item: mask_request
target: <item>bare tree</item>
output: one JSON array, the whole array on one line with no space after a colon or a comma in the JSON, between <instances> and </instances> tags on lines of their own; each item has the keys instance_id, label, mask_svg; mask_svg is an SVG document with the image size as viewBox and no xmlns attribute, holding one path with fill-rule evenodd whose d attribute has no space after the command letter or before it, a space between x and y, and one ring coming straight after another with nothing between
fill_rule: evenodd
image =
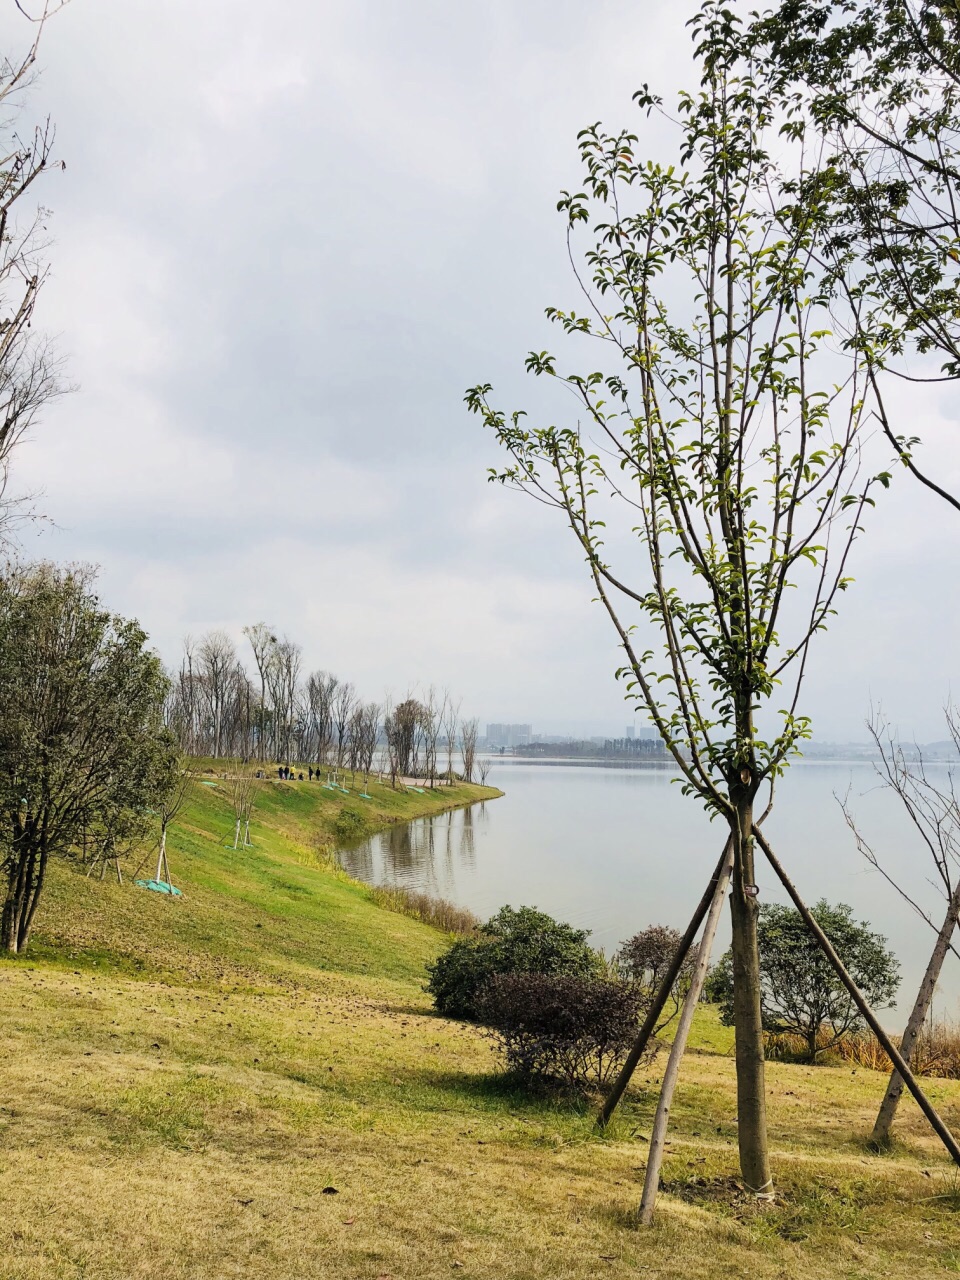
<instances>
[{"instance_id":1,"label":"bare tree","mask_svg":"<svg viewBox=\"0 0 960 1280\"><path fill-rule=\"evenodd\" d=\"M440 734L445 715L445 707L446 693L439 697L432 685L428 690L425 701L421 705L421 718L424 748L424 773L432 788L436 786L438 747Z\"/></svg>"},{"instance_id":2,"label":"bare tree","mask_svg":"<svg viewBox=\"0 0 960 1280\"><path fill-rule=\"evenodd\" d=\"M489 757L480 757L477 762L477 768L480 785L486 786L488 776L493 763Z\"/></svg>"},{"instance_id":3,"label":"bare tree","mask_svg":"<svg viewBox=\"0 0 960 1280\"><path fill-rule=\"evenodd\" d=\"M381 708L376 702L369 702L362 705L356 719L356 731L357 737L356 752L357 768L364 774L364 791L367 789L380 734L381 722ZM351 742L351 750L355 749Z\"/></svg>"},{"instance_id":4,"label":"bare tree","mask_svg":"<svg viewBox=\"0 0 960 1280\"><path fill-rule=\"evenodd\" d=\"M180 813L189 787L196 776L196 771L190 768L186 760L182 759L178 762L176 781L170 793L161 800L159 809L160 821L160 835L158 847L158 858L156 880L160 881L162 869L164 882L170 886L171 882L167 856L167 837L170 826Z\"/></svg>"},{"instance_id":5,"label":"bare tree","mask_svg":"<svg viewBox=\"0 0 960 1280\"><path fill-rule=\"evenodd\" d=\"M236 652L233 643L223 630L212 630L201 639L198 649L198 661L203 690L207 702L211 723L211 744L213 756L219 758L221 754L223 721L232 674L237 662Z\"/></svg>"},{"instance_id":6,"label":"bare tree","mask_svg":"<svg viewBox=\"0 0 960 1280\"><path fill-rule=\"evenodd\" d=\"M460 746L462 761L462 769L465 780L470 784L473 780L478 730L478 721L475 717L461 722L460 731Z\"/></svg>"},{"instance_id":7,"label":"bare tree","mask_svg":"<svg viewBox=\"0 0 960 1280\"><path fill-rule=\"evenodd\" d=\"M317 671L310 675L307 682L306 700L311 732L311 742L319 762L327 763L334 735L333 710L334 697L339 683L336 677L323 671Z\"/></svg>"},{"instance_id":8,"label":"bare tree","mask_svg":"<svg viewBox=\"0 0 960 1280\"><path fill-rule=\"evenodd\" d=\"M857 825L849 804L849 795L840 801L846 821L862 854L936 933L935 944L902 1036L900 1051L907 1063L913 1059L946 955L954 949L953 938L960 915L960 878L956 874L960 852L960 806L952 768L943 779L931 774L918 748L915 760L908 760L902 746L883 717L877 712L868 722L868 729L881 756L877 771L885 786L897 794L922 844L929 854L947 906L939 927L922 908L911 893L887 871ZM889 1145L891 1129L904 1087L902 1075L893 1070L876 1120L871 1140L878 1146ZM950 738L960 755L960 718L955 707L947 706L945 713Z\"/></svg>"},{"instance_id":9,"label":"bare tree","mask_svg":"<svg viewBox=\"0 0 960 1280\"><path fill-rule=\"evenodd\" d=\"M195 642L191 636L186 636L183 643L183 655L167 720L168 726L172 728L177 727L181 747L187 754L194 755L200 751L201 731L201 682L197 666Z\"/></svg>"},{"instance_id":10,"label":"bare tree","mask_svg":"<svg viewBox=\"0 0 960 1280\"><path fill-rule=\"evenodd\" d=\"M32 82L39 45L48 19L65 4L48 1L34 20L34 37L22 59L0 59L0 259L0 536L28 512L23 500L15 501L7 496L12 454L35 422L40 409L62 392L61 362L48 341L32 329L37 299L50 271L43 258L48 246L44 231L49 212L39 205L23 218L17 218L39 178L48 171L66 166L52 162L55 131L49 118L26 134L16 128L20 97Z\"/></svg>"},{"instance_id":11,"label":"bare tree","mask_svg":"<svg viewBox=\"0 0 960 1280\"><path fill-rule=\"evenodd\" d=\"M459 725L460 701L455 701L449 691L445 691L444 698L444 707L443 730L446 754L446 773L448 785L453 785L454 779L453 758L456 750Z\"/></svg>"},{"instance_id":12,"label":"bare tree","mask_svg":"<svg viewBox=\"0 0 960 1280\"><path fill-rule=\"evenodd\" d=\"M338 768L343 766L348 734L348 728L356 703L356 692L351 682L340 682L334 692L332 709L336 748L336 761Z\"/></svg>"},{"instance_id":13,"label":"bare tree","mask_svg":"<svg viewBox=\"0 0 960 1280\"><path fill-rule=\"evenodd\" d=\"M267 678L274 714L274 745L277 756L285 761L289 759L294 733L297 708L297 698L302 657L301 647L285 637L272 646L267 672Z\"/></svg>"},{"instance_id":14,"label":"bare tree","mask_svg":"<svg viewBox=\"0 0 960 1280\"><path fill-rule=\"evenodd\" d=\"M392 780L394 787L398 777L417 776L420 766L420 756L423 734L423 707L417 699L409 696L386 713L384 723Z\"/></svg>"},{"instance_id":15,"label":"bare tree","mask_svg":"<svg viewBox=\"0 0 960 1280\"><path fill-rule=\"evenodd\" d=\"M264 621L243 628L243 632L252 649L260 681L260 697L257 736L257 756L262 762L266 757L266 721L268 672L273 651L277 643L277 637Z\"/></svg>"},{"instance_id":16,"label":"bare tree","mask_svg":"<svg viewBox=\"0 0 960 1280\"><path fill-rule=\"evenodd\" d=\"M189 786L197 776L197 771L191 767L187 758L182 755L175 761L171 789L158 800L157 809L160 821L160 830L157 848L158 854L154 879L159 883L172 886L167 854L167 840L169 829L181 811ZM133 876L138 875L149 855L145 854Z\"/></svg>"},{"instance_id":17,"label":"bare tree","mask_svg":"<svg viewBox=\"0 0 960 1280\"><path fill-rule=\"evenodd\" d=\"M243 832L243 844L245 848L250 845L249 831L250 819L260 787L260 782L241 761L236 761L233 768L231 792L235 818L235 827L233 848L237 849L241 843L241 832Z\"/></svg>"}]
</instances>

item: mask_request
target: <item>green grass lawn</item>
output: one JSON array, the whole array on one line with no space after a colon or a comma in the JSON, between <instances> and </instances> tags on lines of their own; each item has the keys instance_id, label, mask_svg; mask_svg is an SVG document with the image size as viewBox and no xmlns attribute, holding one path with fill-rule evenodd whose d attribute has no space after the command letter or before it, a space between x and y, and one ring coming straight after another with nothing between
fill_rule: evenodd
<instances>
[{"instance_id":1,"label":"green grass lawn","mask_svg":"<svg viewBox=\"0 0 960 1280\"><path fill-rule=\"evenodd\" d=\"M268 780L259 793L251 825L251 848L233 850L234 821L229 782L211 771L205 780L192 786L168 843L173 882L185 892L181 901L111 880L84 879L62 864L55 866L42 905L31 955L62 964L120 967L126 972L214 980L240 974L255 983L266 979L310 985L331 969L342 974L376 973L396 980L417 981L441 941L435 931L375 907L365 887L338 873L330 858L337 842L336 829L344 814L359 813L369 832L400 821L499 796L497 789L461 784L421 795L370 782L369 801L326 791L317 784ZM153 862L148 858L143 875L153 875Z\"/></svg>"},{"instance_id":2,"label":"green grass lawn","mask_svg":"<svg viewBox=\"0 0 960 1280\"><path fill-rule=\"evenodd\" d=\"M557 1280L617 1277L885 1278L894 1270L924 1280L960 1273L960 1183L912 1102L904 1104L898 1148L879 1159L863 1145L885 1080L870 1071L773 1063L768 1068L770 1128L780 1199L761 1208L743 1198L736 1180L736 1113L731 1037L710 1008L701 1009L675 1101L658 1224L644 1232L634 1222L662 1057L642 1070L610 1132L598 1136L591 1106L523 1096L500 1078L489 1040L479 1029L433 1016L423 989L424 965L445 943L436 930L380 908L324 859L341 806L356 802L301 784L269 784L258 806L251 850L224 847L233 822L225 786L195 788L170 848L171 870L185 897L178 901L57 867L41 911L36 946L26 956L0 963L3 1052L0 1122L0 1276L5 1280L216 1280L231 1277L427 1280L451 1276ZM441 798L384 794L370 802L370 825L441 808ZM929 1080L930 1091L949 1123L960 1129L960 1084ZM479 793L460 788L442 799L463 804Z\"/></svg>"}]
</instances>

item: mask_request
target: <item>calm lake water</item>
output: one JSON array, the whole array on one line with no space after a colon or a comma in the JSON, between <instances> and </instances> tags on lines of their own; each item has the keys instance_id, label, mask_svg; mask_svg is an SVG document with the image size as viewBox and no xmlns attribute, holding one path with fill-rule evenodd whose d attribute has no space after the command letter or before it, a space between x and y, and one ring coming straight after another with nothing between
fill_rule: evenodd
<instances>
[{"instance_id":1,"label":"calm lake water","mask_svg":"<svg viewBox=\"0 0 960 1280\"><path fill-rule=\"evenodd\" d=\"M535 906L592 933L592 942L610 952L624 939L652 922L684 928L721 850L725 830L708 820L695 801L682 795L669 767L593 766L496 760L487 781L505 791L503 798L392 828L340 854L349 873L369 883L400 885L450 899L486 919L503 904ZM808 903L823 897L852 904L855 914L887 937L902 964L901 998L910 1007L935 936L857 851L835 795L847 795L862 832L886 866L938 923L946 908L930 882L935 873L931 859L869 764L828 762L795 764L779 784L775 809L765 825L769 840ZM949 955L935 1002L936 1015L953 1019L960 1015L960 963ZM774 876L758 855L760 901L786 901ZM726 914L715 954L729 943ZM894 1010L883 1017L894 1027L900 1012Z\"/></svg>"}]
</instances>

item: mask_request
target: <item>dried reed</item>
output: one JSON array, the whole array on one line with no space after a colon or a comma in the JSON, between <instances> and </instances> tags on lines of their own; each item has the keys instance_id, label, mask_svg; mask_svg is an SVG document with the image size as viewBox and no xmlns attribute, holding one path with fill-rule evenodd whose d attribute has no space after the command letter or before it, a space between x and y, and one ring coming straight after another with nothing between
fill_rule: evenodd
<instances>
[{"instance_id":1,"label":"dried reed","mask_svg":"<svg viewBox=\"0 0 960 1280\"><path fill-rule=\"evenodd\" d=\"M411 917L449 934L460 935L474 933L481 923L473 913L446 900L406 888L393 886L375 886L370 889L370 896L377 905L400 914Z\"/></svg>"}]
</instances>

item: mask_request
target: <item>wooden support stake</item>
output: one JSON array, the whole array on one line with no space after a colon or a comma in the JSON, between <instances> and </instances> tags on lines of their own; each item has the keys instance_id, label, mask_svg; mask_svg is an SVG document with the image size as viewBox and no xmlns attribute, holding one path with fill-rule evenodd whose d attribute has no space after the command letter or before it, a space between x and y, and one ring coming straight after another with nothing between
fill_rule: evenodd
<instances>
[{"instance_id":1,"label":"wooden support stake","mask_svg":"<svg viewBox=\"0 0 960 1280\"><path fill-rule=\"evenodd\" d=\"M920 1087L909 1066L895 1047L840 959L829 940L806 906L759 829L754 824L753 831L754 836L807 926L815 938L863 1017L887 1053L896 1069L955 1163L960 1164L960 1146L957 1142Z\"/></svg>"},{"instance_id":2,"label":"wooden support stake","mask_svg":"<svg viewBox=\"0 0 960 1280\"><path fill-rule=\"evenodd\" d=\"M696 960L663 1079L648 1150L648 1156L639 1217L640 1224L646 1226L652 1223L658 1190L667 1134L670 1109L690 1029L708 971L712 949L724 902L733 862L733 839L727 842L726 858L723 873L717 884L704 927Z\"/></svg>"},{"instance_id":3,"label":"wooden support stake","mask_svg":"<svg viewBox=\"0 0 960 1280\"><path fill-rule=\"evenodd\" d=\"M663 979L634 1044L602 1107L597 1123L601 1128L605 1127L619 1102L658 1024L660 1016L673 988L691 946L708 911L726 863L728 849L725 845L712 877L679 945L676 953Z\"/></svg>"}]
</instances>

